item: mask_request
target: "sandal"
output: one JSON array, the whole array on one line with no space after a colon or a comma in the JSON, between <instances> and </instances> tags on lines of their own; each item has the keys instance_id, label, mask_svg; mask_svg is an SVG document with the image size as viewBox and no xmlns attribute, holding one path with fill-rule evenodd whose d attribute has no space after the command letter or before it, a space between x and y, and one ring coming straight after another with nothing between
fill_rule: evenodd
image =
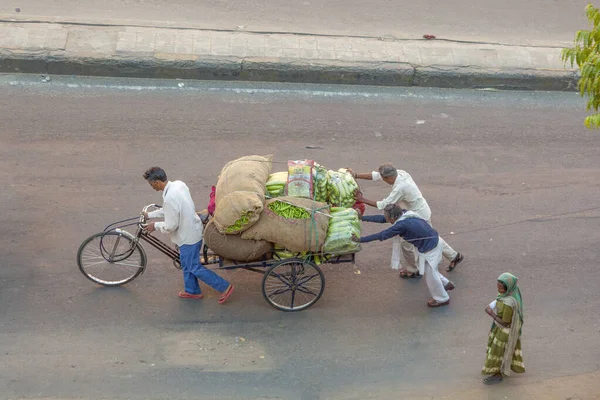
<instances>
[{"instance_id":1,"label":"sandal","mask_svg":"<svg viewBox=\"0 0 600 400\"><path fill-rule=\"evenodd\" d=\"M191 294L184 291L180 291L178 295L180 298L199 299L203 299L204 297L204 295L202 293L198 294Z\"/></svg>"},{"instance_id":2,"label":"sandal","mask_svg":"<svg viewBox=\"0 0 600 400\"><path fill-rule=\"evenodd\" d=\"M401 270L399 276L404 279L412 279L421 278L422 276L419 272L419 271L411 273L410 273L406 270Z\"/></svg>"},{"instance_id":3,"label":"sandal","mask_svg":"<svg viewBox=\"0 0 600 400\"><path fill-rule=\"evenodd\" d=\"M487 377L483 379L483 383L487 385L490 385L502 382L503 380L503 376L498 374L496 374Z\"/></svg>"},{"instance_id":4,"label":"sandal","mask_svg":"<svg viewBox=\"0 0 600 400\"><path fill-rule=\"evenodd\" d=\"M445 306L449 304L450 300L448 300L445 302L437 302L437 301L432 299L427 302L428 306L433 308Z\"/></svg>"},{"instance_id":5,"label":"sandal","mask_svg":"<svg viewBox=\"0 0 600 400\"><path fill-rule=\"evenodd\" d=\"M234 287L233 285L229 285L229 286L219 299L218 303L221 304L225 303L225 302L230 296L233 293Z\"/></svg>"},{"instance_id":6,"label":"sandal","mask_svg":"<svg viewBox=\"0 0 600 400\"><path fill-rule=\"evenodd\" d=\"M453 271L459 263L463 261L464 260L464 256L460 253L457 253L457 256L453 259L449 265L446 270L449 272Z\"/></svg>"}]
</instances>

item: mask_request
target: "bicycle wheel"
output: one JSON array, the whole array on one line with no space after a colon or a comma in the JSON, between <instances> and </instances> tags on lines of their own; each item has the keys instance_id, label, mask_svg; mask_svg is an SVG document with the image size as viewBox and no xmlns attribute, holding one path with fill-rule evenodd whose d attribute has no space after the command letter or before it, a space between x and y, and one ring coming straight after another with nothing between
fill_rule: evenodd
<instances>
[{"instance_id":1,"label":"bicycle wheel","mask_svg":"<svg viewBox=\"0 0 600 400\"><path fill-rule=\"evenodd\" d=\"M286 259L275 264L267 270L263 278L262 285L262 292L265 299L270 305L279 310L288 312L295 311L300 311L308 308L315 304L320 298L324 290L325 284L324 276L320 268L312 262L306 262L300 259Z\"/></svg>"},{"instance_id":2,"label":"bicycle wheel","mask_svg":"<svg viewBox=\"0 0 600 400\"><path fill-rule=\"evenodd\" d=\"M87 278L96 283L106 286L119 286L127 283L133 280L143 272L147 263L146 255L144 249L130 238L122 233L114 231L96 233L84 241L79 248L77 255L77 262L80 270Z\"/></svg>"}]
</instances>

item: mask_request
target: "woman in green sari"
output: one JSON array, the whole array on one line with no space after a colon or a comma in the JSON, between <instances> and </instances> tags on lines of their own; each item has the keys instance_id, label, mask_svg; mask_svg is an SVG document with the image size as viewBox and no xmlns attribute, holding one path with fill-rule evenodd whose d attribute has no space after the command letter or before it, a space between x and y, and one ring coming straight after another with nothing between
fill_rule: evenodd
<instances>
[{"instance_id":1,"label":"woman in green sari","mask_svg":"<svg viewBox=\"0 0 600 400\"><path fill-rule=\"evenodd\" d=\"M485 364L481 373L488 376L483 380L485 384L492 384L501 382L504 376L508 376L511 372L520 373L525 373L522 355L520 338L523 321L523 305L520 291L517 285L517 277L509 273L504 273L497 279L498 295L496 300L486 307L485 311L494 319L490 332L488 340Z\"/></svg>"}]
</instances>

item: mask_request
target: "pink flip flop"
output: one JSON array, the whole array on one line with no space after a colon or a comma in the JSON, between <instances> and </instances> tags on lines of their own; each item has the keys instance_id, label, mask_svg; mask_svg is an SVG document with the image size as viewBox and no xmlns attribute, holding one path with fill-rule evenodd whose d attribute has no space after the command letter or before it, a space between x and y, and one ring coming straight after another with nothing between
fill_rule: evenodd
<instances>
[{"instance_id":1,"label":"pink flip flop","mask_svg":"<svg viewBox=\"0 0 600 400\"><path fill-rule=\"evenodd\" d=\"M180 291L178 295L180 298L199 299L203 299L204 297L204 295L200 293L201 294L191 294L184 291Z\"/></svg>"},{"instance_id":2,"label":"pink flip flop","mask_svg":"<svg viewBox=\"0 0 600 400\"><path fill-rule=\"evenodd\" d=\"M219 299L219 304L223 304L230 296L233 292L234 290L234 286L232 285L230 285L222 295Z\"/></svg>"}]
</instances>

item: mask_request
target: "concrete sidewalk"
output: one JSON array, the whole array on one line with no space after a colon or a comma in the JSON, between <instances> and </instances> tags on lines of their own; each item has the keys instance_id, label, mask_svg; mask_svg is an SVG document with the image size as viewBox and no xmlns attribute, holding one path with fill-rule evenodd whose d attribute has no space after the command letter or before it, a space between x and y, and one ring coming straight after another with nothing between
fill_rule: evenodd
<instances>
[{"instance_id":1,"label":"concrete sidewalk","mask_svg":"<svg viewBox=\"0 0 600 400\"><path fill-rule=\"evenodd\" d=\"M566 69L560 58L561 48L494 44L433 39L405 40L365 37L250 32L94 24L58 23L50 22L0 22L0 72L130 77L235 80L281 82L330 83L458 88L486 88L536 90L575 90L578 77L576 69Z\"/></svg>"}]
</instances>

